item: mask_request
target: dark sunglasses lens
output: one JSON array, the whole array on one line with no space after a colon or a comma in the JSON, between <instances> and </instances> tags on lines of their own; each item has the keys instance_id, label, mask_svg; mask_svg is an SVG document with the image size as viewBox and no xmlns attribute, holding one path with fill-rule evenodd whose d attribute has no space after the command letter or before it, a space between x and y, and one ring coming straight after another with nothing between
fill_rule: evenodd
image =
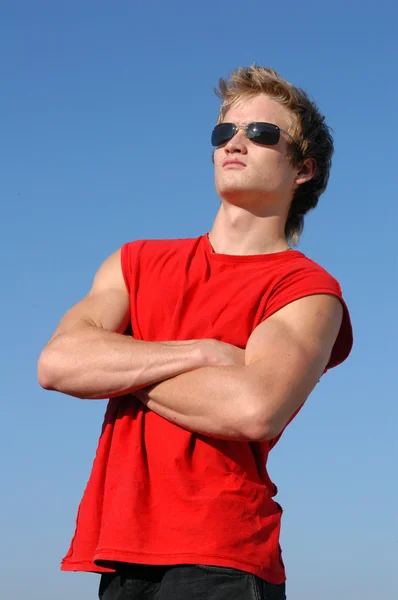
<instances>
[{"instance_id":1,"label":"dark sunglasses lens","mask_svg":"<svg viewBox=\"0 0 398 600\"><path fill-rule=\"evenodd\" d=\"M235 132L235 126L231 123L221 123L215 127L212 133L211 140L212 145L216 147L226 143L234 136Z\"/></svg>"},{"instance_id":2,"label":"dark sunglasses lens","mask_svg":"<svg viewBox=\"0 0 398 600\"><path fill-rule=\"evenodd\" d=\"M265 123L251 123L247 129L247 137L254 142L263 145L276 145L280 138L280 132L279 128L271 124Z\"/></svg>"}]
</instances>

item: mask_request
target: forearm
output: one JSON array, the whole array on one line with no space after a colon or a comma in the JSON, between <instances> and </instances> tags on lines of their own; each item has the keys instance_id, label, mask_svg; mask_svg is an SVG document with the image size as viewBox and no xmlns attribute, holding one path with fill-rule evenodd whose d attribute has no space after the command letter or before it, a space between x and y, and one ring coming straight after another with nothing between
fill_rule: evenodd
<instances>
[{"instance_id":1,"label":"forearm","mask_svg":"<svg viewBox=\"0 0 398 600\"><path fill-rule=\"evenodd\" d=\"M159 383L150 388L139 391L136 396L152 410L161 416L189 430L222 439L247 440L254 439L257 434L258 424L255 393L250 381L246 375L245 366L213 366L200 368Z\"/></svg>"},{"instance_id":2,"label":"forearm","mask_svg":"<svg viewBox=\"0 0 398 600\"><path fill-rule=\"evenodd\" d=\"M79 398L96 399L107 398L132 392L140 388L199 367L205 364L205 358L197 341L165 342L143 342L128 336L104 330L88 324L71 333L63 333L56 337L43 351L39 361L39 382L44 388L59 391Z\"/></svg>"}]
</instances>

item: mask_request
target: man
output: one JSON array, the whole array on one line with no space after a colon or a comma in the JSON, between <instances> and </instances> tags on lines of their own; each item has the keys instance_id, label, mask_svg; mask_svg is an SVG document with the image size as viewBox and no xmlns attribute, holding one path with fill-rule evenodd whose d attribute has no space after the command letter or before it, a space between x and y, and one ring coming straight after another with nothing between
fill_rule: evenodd
<instances>
[{"instance_id":1,"label":"man","mask_svg":"<svg viewBox=\"0 0 398 600\"><path fill-rule=\"evenodd\" d=\"M79 508L75 535L61 568L102 573L99 596L104 600L128 599L285 599L285 577L279 541L282 508L272 499L278 491L265 470L268 454L326 370L344 361L352 347L350 318L337 281L321 267L288 245L297 242L306 212L315 207L328 182L333 142L323 118L305 93L286 82L272 69L255 66L237 69L228 81L220 80L221 110L213 135L215 182L221 205L210 233L196 239L135 241L125 245L105 261L97 273L90 293L64 316L39 361L39 380L42 387L87 399L110 398L92 472ZM129 324L133 335L124 335Z\"/></svg>"}]
</instances>

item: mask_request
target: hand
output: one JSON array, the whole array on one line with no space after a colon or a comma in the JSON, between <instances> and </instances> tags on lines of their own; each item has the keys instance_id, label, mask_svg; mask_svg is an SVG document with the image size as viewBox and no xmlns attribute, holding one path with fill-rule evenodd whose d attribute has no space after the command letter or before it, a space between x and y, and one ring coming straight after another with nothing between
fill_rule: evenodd
<instances>
[{"instance_id":1,"label":"hand","mask_svg":"<svg viewBox=\"0 0 398 600\"><path fill-rule=\"evenodd\" d=\"M245 366L245 350L231 344L212 339L205 339L201 340L197 340L203 354L204 366Z\"/></svg>"},{"instance_id":2,"label":"hand","mask_svg":"<svg viewBox=\"0 0 398 600\"><path fill-rule=\"evenodd\" d=\"M201 352L202 357L201 364L197 367L216 366L245 366L245 350L231 344L226 343L213 339L201 339L199 340L190 340L185 343L193 343L199 347ZM150 396L152 390L163 383L159 382L136 390L131 394L145 404L151 399Z\"/></svg>"}]
</instances>

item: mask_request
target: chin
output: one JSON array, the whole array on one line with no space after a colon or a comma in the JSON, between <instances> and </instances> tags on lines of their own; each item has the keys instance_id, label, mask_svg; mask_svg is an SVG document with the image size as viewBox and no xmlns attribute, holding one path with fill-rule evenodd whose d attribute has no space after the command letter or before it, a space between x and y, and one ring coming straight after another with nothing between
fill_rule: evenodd
<instances>
[{"instance_id":1,"label":"chin","mask_svg":"<svg viewBox=\"0 0 398 600\"><path fill-rule=\"evenodd\" d=\"M240 198L243 200L250 198L268 195L264 190L242 184L237 184L231 185L221 185L216 188L216 190L220 198L224 198L229 201L233 200L233 198Z\"/></svg>"},{"instance_id":2,"label":"chin","mask_svg":"<svg viewBox=\"0 0 398 600\"><path fill-rule=\"evenodd\" d=\"M225 205L235 206L250 212L260 217L263 217L270 213L278 212L278 207L280 204L280 199L278 200L272 193L268 193L263 190L248 188L229 187L227 188L223 188L218 192L221 202Z\"/></svg>"},{"instance_id":3,"label":"chin","mask_svg":"<svg viewBox=\"0 0 398 600\"><path fill-rule=\"evenodd\" d=\"M247 208L254 205L254 204L258 204L258 200L259 198L258 193L253 194L249 190L245 189L236 189L232 190L225 190L220 194L219 194L221 201L233 205ZM264 200L262 200L260 204L264 204Z\"/></svg>"}]
</instances>

